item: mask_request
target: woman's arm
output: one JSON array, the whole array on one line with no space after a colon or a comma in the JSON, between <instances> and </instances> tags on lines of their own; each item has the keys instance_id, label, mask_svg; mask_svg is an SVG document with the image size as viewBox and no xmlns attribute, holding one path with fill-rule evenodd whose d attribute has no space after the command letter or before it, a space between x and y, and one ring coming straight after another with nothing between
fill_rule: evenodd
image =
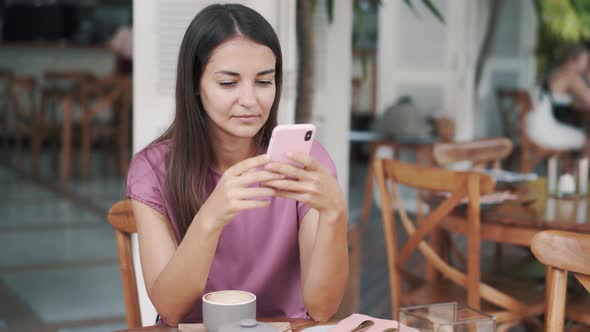
<instances>
[{"instance_id":1,"label":"woman's arm","mask_svg":"<svg viewBox=\"0 0 590 332\"><path fill-rule=\"evenodd\" d=\"M303 170L288 164L273 163L266 166L269 170L285 175L287 179L270 181L265 184L278 190L277 196L296 200L312 207L300 222L299 239L303 294L304 304L308 312L313 319L319 321L326 321L336 312L343 296L348 277L347 204L343 193L335 177L319 162L306 155L295 153L289 157L300 164L304 165Z\"/></svg>"},{"instance_id":2,"label":"woman's arm","mask_svg":"<svg viewBox=\"0 0 590 332\"><path fill-rule=\"evenodd\" d=\"M148 294L158 313L169 325L176 326L190 310L204 288L215 251L221 230L207 226L208 224L197 215L188 229L183 241L178 245L168 219L145 204L136 201L132 201L133 212L137 223L140 257L143 274Z\"/></svg>"},{"instance_id":3,"label":"woman's arm","mask_svg":"<svg viewBox=\"0 0 590 332\"><path fill-rule=\"evenodd\" d=\"M213 191L193 219L181 243L178 245L169 222L166 217L140 202L133 201L132 206L137 225L140 255L145 284L149 296L157 311L169 325L176 326L190 311L205 287L213 259L222 229L241 211L268 206L271 201L259 199L275 195L275 191L270 188L249 187L254 183L279 179L284 177L273 172L253 170L269 162L270 158L265 155L243 160L226 170Z\"/></svg>"},{"instance_id":4,"label":"woman's arm","mask_svg":"<svg viewBox=\"0 0 590 332\"><path fill-rule=\"evenodd\" d=\"M572 94L574 98L575 106L584 110L590 110L590 87L586 83L581 76L577 75L573 75L570 80L568 86L568 91Z\"/></svg>"},{"instance_id":5,"label":"woman's arm","mask_svg":"<svg viewBox=\"0 0 590 332\"><path fill-rule=\"evenodd\" d=\"M319 214L315 209L311 209L302 220L300 225L299 236L302 278L302 285L304 304L311 317L317 321L327 321L335 314L342 300L346 286L349 271L348 262L347 220L345 208L341 212Z\"/></svg>"}]
</instances>

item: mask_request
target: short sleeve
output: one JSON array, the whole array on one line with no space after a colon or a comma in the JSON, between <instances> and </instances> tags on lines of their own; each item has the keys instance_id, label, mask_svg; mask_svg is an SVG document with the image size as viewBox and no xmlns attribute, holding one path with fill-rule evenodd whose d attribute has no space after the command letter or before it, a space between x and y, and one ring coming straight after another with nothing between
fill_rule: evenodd
<instances>
[{"instance_id":1,"label":"short sleeve","mask_svg":"<svg viewBox=\"0 0 590 332\"><path fill-rule=\"evenodd\" d=\"M328 152L326 150L318 141L314 141L310 154L311 157L319 162L329 169L330 173L337 179L337 172L336 167ZM297 218L299 224L311 208L309 205L297 201Z\"/></svg>"},{"instance_id":2,"label":"short sleeve","mask_svg":"<svg viewBox=\"0 0 590 332\"><path fill-rule=\"evenodd\" d=\"M145 204L162 214L166 216L163 200L161 184L155 175L154 171L154 167L146 158L143 153L140 153L134 157L128 172L127 181L127 197Z\"/></svg>"}]
</instances>

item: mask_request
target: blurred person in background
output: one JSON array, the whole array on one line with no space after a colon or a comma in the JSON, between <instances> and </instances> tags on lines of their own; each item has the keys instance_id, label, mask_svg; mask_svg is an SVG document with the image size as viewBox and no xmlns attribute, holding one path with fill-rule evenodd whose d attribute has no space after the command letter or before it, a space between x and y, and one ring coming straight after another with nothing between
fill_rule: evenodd
<instances>
[{"instance_id":1,"label":"blurred person in background","mask_svg":"<svg viewBox=\"0 0 590 332\"><path fill-rule=\"evenodd\" d=\"M115 70L115 74L131 74L132 70L133 46L133 34L131 26L120 26L117 30L112 38L108 43L109 47L113 50L116 56Z\"/></svg>"},{"instance_id":2,"label":"blurred person in background","mask_svg":"<svg viewBox=\"0 0 590 332\"><path fill-rule=\"evenodd\" d=\"M590 111L590 87L586 82L585 76L588 74L589 60L588 49L582 45L570 45L564 50L561 62L549 74L545 82L545 88L550 97L554 115L557 121L583 130L583 123L581 120L581 111Z\"/></svg>"}]
</instances>

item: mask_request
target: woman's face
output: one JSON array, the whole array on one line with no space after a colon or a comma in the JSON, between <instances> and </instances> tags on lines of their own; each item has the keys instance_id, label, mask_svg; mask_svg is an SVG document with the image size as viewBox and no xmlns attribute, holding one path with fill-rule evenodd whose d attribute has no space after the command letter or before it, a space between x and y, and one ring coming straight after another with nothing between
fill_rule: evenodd
<instances>
[{"instance_id":1,"label":"woman's face","mask_svg":"<svg viewBox=\"0 0 590 332\"><path fill-rule=\"evenodd\" d=\"M270 48L242 37L235 37L221 44L213 50L209 61L206 65L199 86L199 94L204 108L212 123L213 134L217 137L229 136L243 138L251 138L255 136L265 123L268 118L274 99L276 91L275 78L275 68L276 58Z\"/></svg>"}]
</instances>

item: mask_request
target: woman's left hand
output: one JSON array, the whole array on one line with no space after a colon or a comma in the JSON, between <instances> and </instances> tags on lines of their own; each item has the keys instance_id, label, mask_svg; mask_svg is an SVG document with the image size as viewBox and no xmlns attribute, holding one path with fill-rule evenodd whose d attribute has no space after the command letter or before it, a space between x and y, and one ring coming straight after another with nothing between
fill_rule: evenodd
<instances>
[{"instance_id":1,"label":"woman's left hand","mask_svg":"<svg viewBox=\"0 0 590 332\"><path fill-rule=\"evenodd\" d=\"M263 184L277 190L276 196L289 199L293 199L306 204L315 209L321 214L326 212L341 213L341 209L346 209L346 203L344 195L336 179L324 165L307 155L300 153L288 153L287 156L292 160L302 165L303 168L284 163L270 163L265 166L267 170L285 175L286 179L268 181Z\"/></svg>"}]
</instances>

